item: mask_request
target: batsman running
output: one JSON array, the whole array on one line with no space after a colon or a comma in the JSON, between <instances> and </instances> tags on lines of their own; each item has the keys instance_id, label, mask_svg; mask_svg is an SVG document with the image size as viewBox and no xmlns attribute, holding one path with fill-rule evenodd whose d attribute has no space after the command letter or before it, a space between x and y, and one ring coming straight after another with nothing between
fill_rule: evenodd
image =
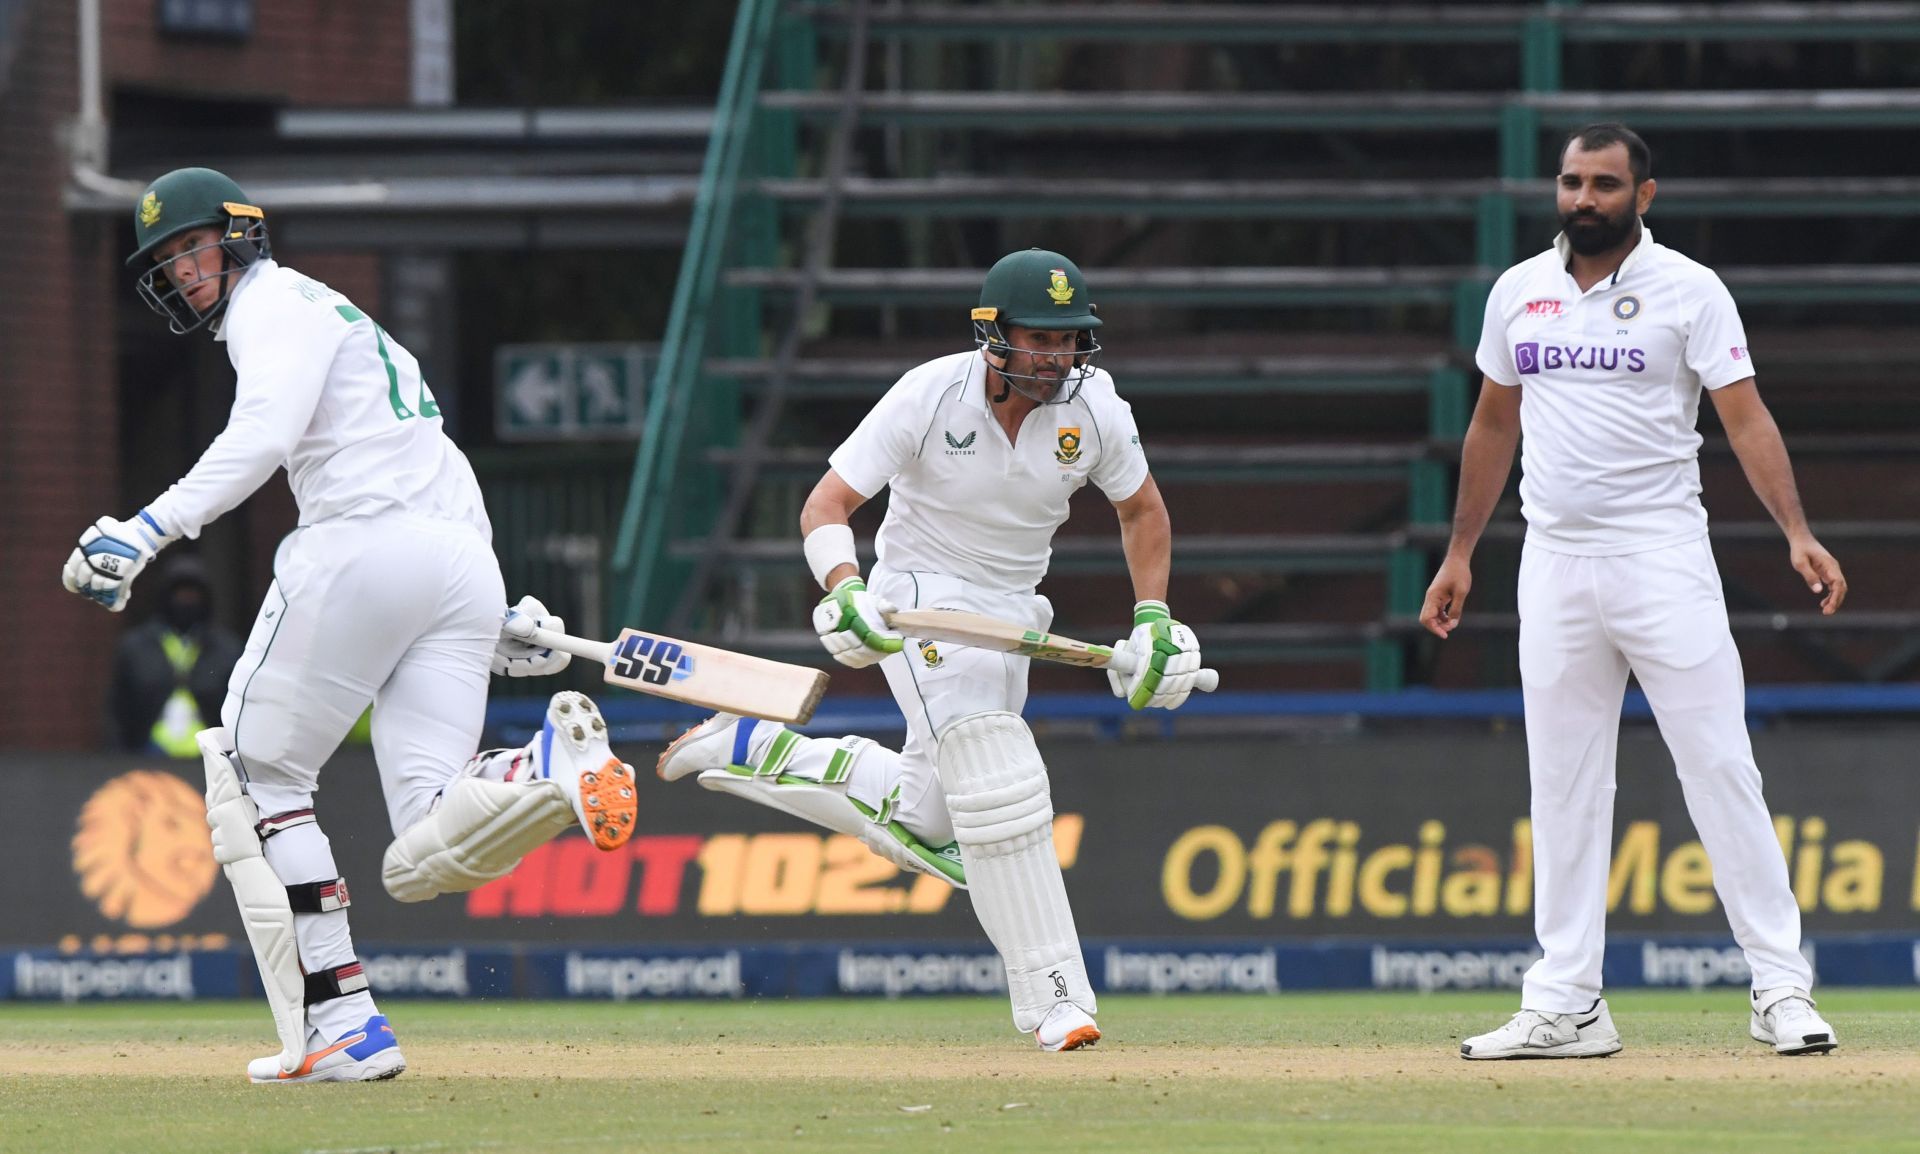
<instances>
[{"instance_id":1,"label":"batsman running","mask_svg":"<svg viewBox=\"0 0 1920 1154\"><path fill-rule=\"evenodd\" d=\"M374 752L395 838L385 856L382 879L393 897L406 902L474 888L511 870L524 854L576 824L604 851L625 845L637 817L632 769L611 755L602 718L586 696L566 691L552 698L542 731L527 747L476 754L491 671L516 676L557 672L569 657L529 643L535 629L564 627L531 597L509 610L480 490L468 461L449 439L416 359L341 294L272 260L265 216L227 176L191 167L159 177L135 206L137 292L179 334L209 328L226 347L238 381L228 424L184 477L126 521L103 517L85 531L63 569L65 586L117 613L126 607L134 581L159 552L240 504L283 465L298 505L299 525L277 548L273 581L231 679L219 727L200 731L214 852L233 888L284 1050L248 1064L253 1082L365 1081L394 1077L406 1067L392 1027L376 1006L348 931L349 892L314 812L319 771L371 702Z\"/></svg>"},{"instance_id":2,"label":"batsman running","mask_svg":"<svg viewBox=\"0 0 1920 1154\"><path fill-rule=\"evenodd\" d=\"M1114 647L1146 657L1130 677L1108 671L1111 688L1134 708L1178 708L1194 688L1202 658L1193 632L1173 619L1165 602L1172 544L1168 515L1140 445L1134 418L1106 372L1094 366L1101 322L1075 263L1054 252L1032 249L1009 254L989 270L972 316L976 350L935 359L903 375L836 452L801 512L805 558L827 595L814 611L814 627L834 659L853 668L879 664L909 725L899 753L863 737L807 738L780 726L720 713L682 736L659 758L658 774L670 782L697 772L703 783L857 837L888 860L969 888L974 910L1005 965L1016 1027L1050 1051L1081 1049L1099 1040L1095 1006L1054 848L1048 774L1021 713L1027 694L1027 656L909 639L887 627L891 607L969 610L1047 631L1053 607L1036 592L1073 493L1091 480L1115 506L1136 598L1133 633ZM866 500L891 487L870 582L861 579L849 518Z\"/></svg>"}]
</instances>

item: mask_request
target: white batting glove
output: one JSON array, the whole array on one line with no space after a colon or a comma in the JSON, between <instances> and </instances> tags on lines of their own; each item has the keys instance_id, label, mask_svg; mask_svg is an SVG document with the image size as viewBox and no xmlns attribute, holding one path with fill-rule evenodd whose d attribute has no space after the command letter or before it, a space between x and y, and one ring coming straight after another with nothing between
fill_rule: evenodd
<instances>
[{"instance_id":1,"label":"white batting glove","mask_svg":"<svg viewBox=\"0 0 1920 1154\"><path fill-rule=\"evenodd\" d=\"M903 649L904 637L887 626L880 604L857 575L843 579L813 610L813 624L825 648L836 661L853 668L868 667Z\"/></svg>"},{"instance_id":2,"label":"white batting glove","mask_svg":"<svg viewBox=\"0 0 1920 1154\"><path fill-rule=\"evenodd\" d=\"M540 600L528 595L507 611L492 659L492 674L517 678L556 674L566 669L571 659L567 653L534 644L532 639L535 628L564 633L566 625L561 617L550 615Z\"/></svg>"},{"instance_id":3,"label":"white batting glove","mask_svg":"<svg viewBox=\"0 0 1920 1154\"><path fill-rule=\"evenodd\" d=\"M172 539L144 508L132 519L124 522L104 516L83 532L63 568L63 583L65 588L96 602L113 612L121 612L128 602L132 581Z\"/></svg>"},{"instance_id":4,"label":"white batting glove","mask_svg":"<svg viewBox=\"0 0 1920 1154\"><path fill-rule=\"evenodd\" d=\"M1107 673L1114 696L1125 698L1132 709L1158 708L1173 709L1182 705L1193 690L1202 664L1199 643L1190 628L1172 619L1164 602L1144 600L1135 606L1135 627L1129 638L1115 643L1113 649L1139 655L1144 659L1131 675L1122 675L1109 666Z\"/></svg>"}]
</instances>

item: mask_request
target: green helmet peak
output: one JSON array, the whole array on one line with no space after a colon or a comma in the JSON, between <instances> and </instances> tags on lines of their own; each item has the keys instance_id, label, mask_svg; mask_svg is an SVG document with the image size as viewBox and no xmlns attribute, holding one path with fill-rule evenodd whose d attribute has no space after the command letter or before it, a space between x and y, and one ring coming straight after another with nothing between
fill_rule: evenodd
<instances>
[{"instance_id":1,"label":"green helmet peak","mask_svg":"<svg viewBox=\"0 0 1920 1154\"><path fill-rule=\"evenodd\" d=\"M226 307L233 279L271 252L264 215L229 176L209 168L191 167L169 171L149 185L134 207L133 218L137 247L126 263L135 270L138 293L157 313L168 318L173 331L181 334L206 324ZM225 255L218 298L203 310L194 306L166 274L167 266L215 246ZM162 262L154 262L155 250L182 233L201 228L220 229L219 239Z\"/></svg>"}]
</instances>

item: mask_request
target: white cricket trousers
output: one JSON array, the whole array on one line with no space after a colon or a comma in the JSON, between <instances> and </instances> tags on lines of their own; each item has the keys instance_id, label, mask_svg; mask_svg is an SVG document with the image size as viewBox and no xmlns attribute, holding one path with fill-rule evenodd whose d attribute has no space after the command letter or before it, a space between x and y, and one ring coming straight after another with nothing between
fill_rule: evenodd
<instances>
[{"instance_id":1,"label":"white cricket trousers","mask_svg":"<svg viewBox=\"0 0 1920 1154\"><path fill-rule=\"evenodd\" d=\"M1545 955L1525 974L1522 1007L1552 1013L1584 1011L1600 995L1620 716L1629 670L1638 679L1675 763L1689 813L1712 864L1715 888L1752 972L1752 988L1811 987L1811 968L1800 953L1800 918L1762 789L1745 722L1744 675L1728 623L1718 571L1705 536L1693 542L1625 556L1574 556L1525 545L1518 582L1519 652L1529 758L1537 936Z\"/></svg>"},{"instance_id":2,"label":"white cricket trousers","mask_svg":"<svg viewBox=\"0 0 1920 1154\"><path fill-rule=\"evenodd\" d=\"M879 665L909 726L899 757L900 798L895 818L929 845L942 846L955 839L937 769L938 734L956 720L985 711L1002 710L1019 715L1025 710L1029 657L944 643L915 644L911 639L902 652L885 658ZM1039 595L993 593L956 578L937 574L903 572L876 565L868 583L875 595L900 608L942 608L967 610L1015 622L1040 631L1047 630L1053 617L1051 603Z\"/></svg>"},{"instance_id":3,"label":"white cricket trousers","mask_svg":"<svg viewBox=\"0 0 1920 1154\"><path fill-rule=\"evenodd\" d=\"M275 553L275 576L229 685L221 719L231 732L247 788L263 815L309 808L320 771L370 702L373 706L372 742L393 831L397 835L427 814L436 795L476 752L484 718L492 653L506 607L503 578L489 542L469 524L390 512L372 517L338 519L294 530Z\"/></svg>"}]
</instances>

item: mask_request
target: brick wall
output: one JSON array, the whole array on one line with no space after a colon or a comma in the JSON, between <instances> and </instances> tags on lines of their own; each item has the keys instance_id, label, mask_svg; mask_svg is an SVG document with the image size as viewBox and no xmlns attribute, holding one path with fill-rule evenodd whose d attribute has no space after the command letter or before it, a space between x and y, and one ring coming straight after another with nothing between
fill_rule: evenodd
<instances>
[{"instance_id":1,"label":"brick wall","mask_svg":"<svg viewBox=\"0 0 1920 1154\"><path fill-rule=\"evenodd\" d=\"M23 16L8 90L0 98L0 171L7 173L7 195L0 198L0 242L8 252L10 274L0 292L0 497L0 600L17 626L29 623L30 632L16 640L16 658L0 663L0 746L80 747L92 743L116 625L111 616L63 591L58 571L86 523L112 509L118 480L111 239L86 221L70 222L60 203L67 165L58 132L76 109L75 5L61 0L35 0Z\"/></svg>"},{"instance_id":2,"label":"brick wall","mask_svg":"<svg viewBox=\"0 0 1920 1154\"><path fill-rule=\"evenodd\" d=\"M254 35L244 43L164 37L157 34L155 0L104 0L103 31L107 41L107 69L113 83L122 88L267 99L293 104L333 106L406 104L410 89L409 4L404 0L256 0Z\"/></svg>"},{"instance_id":3,"label":"brick wall","mask_svg":"<svg viewBox=\"0 0 1920 1154\"><path fill-rule=\"evenodd\" d=\"M96 516L126 514L120 490L116 364L121 236L116 223L68 216L61 201L69 164L60 133L77 109L76 16L73 0L27 0L7 88L0 95L0 171L7 173L7 195L0 198L0 245L8 255L9 276L0 289L0 586L11 621L32 623L30 636L0 668L0 748L86 748L100 743L103 697L120 620L64 592L58 573L79 532ZM107 82L114 88L234 97L313 105L401 105L409 95L408 5L402 0L258 0L255 37L243 44L161 38L156 30L154 0L104 0ZM273 544L293 517L283 478L277 477L244 509L250 543L243 582L251 596L266 584ZM286 251L289 261L377 311L380 263L375 255Z\"/></svg>"}]
</instances>

